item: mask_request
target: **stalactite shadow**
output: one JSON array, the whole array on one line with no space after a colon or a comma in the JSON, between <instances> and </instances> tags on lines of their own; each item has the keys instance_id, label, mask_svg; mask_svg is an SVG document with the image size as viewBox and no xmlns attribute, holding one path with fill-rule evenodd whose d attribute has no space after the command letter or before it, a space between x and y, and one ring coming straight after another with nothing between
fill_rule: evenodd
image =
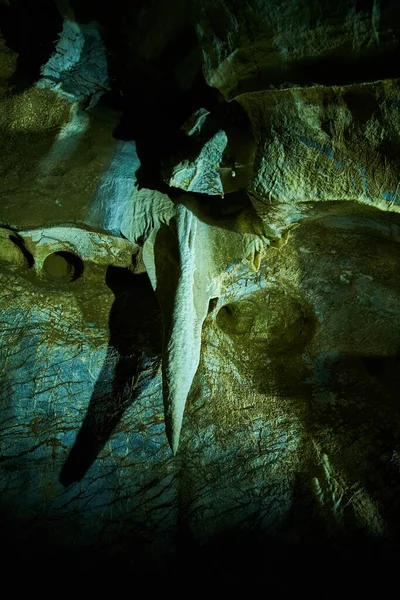
<instances>
[{"instance_id":1,"label":"stalactite shadow","mask_svg":"<svg viewBox=\"0 0 400 600\"><path fill-rule=\"evenodd\" d=\"M87 412L72 448L62 468L60 475L60 481L64 487L82 479L101 451L120 422L125 412L138 396L137 383L144 359L153 359L153 363L157 368L157 358L161 352L161 317L157 301L146 274L135 275L127 269L110 266L107 271L106 282L115 296L109 319L110 340L103 366L96 383L90 400ZM115 355L119 356L115 365Z\"/></svg>"}]
</instances>

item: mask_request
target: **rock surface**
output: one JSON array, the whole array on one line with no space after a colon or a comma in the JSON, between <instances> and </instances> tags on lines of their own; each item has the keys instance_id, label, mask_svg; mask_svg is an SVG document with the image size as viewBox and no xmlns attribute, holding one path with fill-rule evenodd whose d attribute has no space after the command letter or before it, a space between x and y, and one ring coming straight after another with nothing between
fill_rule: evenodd
<instances>
[{"instance_id":1,"label":"rock surface","mask_svg":"<svg viewBox=\"0 0 400 600\"><path fill-rule=\"evenodd\" d=\"M0 520L9 561L34 574L45 564L65 581L67 573L103 573L144 582L151 590L184 577L208 586L217 576L225 587L243 584L286 593L301 590L317 597L342 594L347 571L356 559L373 560L375 572L399 553L400 418L399 405L400 258L399 171L399 83L389 58L397 58L400 21L396 2L297 3L223 1L137 3L133 8L122 0L107 11L92 2L57 2L52 53L41 47L31 62L21 61L27 48L10 33L22 0L10 0L0 6L9 20L0 39L0 304L1 310L0 347ZM82 43L79 57L67 44L64 66L59 64L59 52L72 30ZM218 99L199 80L200 57L206 82L220 91Z\"/></svg>"}]
</instances>

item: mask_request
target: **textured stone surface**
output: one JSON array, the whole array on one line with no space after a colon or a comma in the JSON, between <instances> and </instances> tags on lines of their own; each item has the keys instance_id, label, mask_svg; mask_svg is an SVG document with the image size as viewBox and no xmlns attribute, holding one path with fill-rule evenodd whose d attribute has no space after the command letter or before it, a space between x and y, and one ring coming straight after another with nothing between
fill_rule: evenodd
<instances>
[{"instance_id":1,"label":"textured stone surface","mask_svg":"<svg viewBox=\"0 0 400 600\"><path fill-rule=\"evenodd\" d=\"M257 140L257 152L254 167L254 176L249 188L258 211L266 216L268 223L273 223L275 217L270 214L275 210L289 220L300 219L302 211L306 217L309 210L307 203L338 202L353 200L385 210L398 212L398 161L399 125L398 106L399 88L397 80L387 80L376 83L329 88L317 87L308 89L273 92L266 91L242 95L239 101L246 109L253 124L254 135Z\"/></svg>"},{"instance_id":2,"label":"textured stone surface","mask_svg":"<svg viewBox=\"0 0 400 600\"><path fill-rule=\"evenodd\" d=\"M392 76L396 71L395 59L398 52L399 26L399 5L391 0L374 0L370 2L358 2L354 0L328 0L323 3L312 0L306 2L270 0L233 0L229 2L202 0L198 31L202 44L205 76L209 85L216 87L230 100L245 92L277 88L311 86L316 84L329 85L371 81Z\"/></svg>"},{"instance_id":3,"label":"textured stone surface","mask_svg":"<svg viewBox=\"0 0 400 600\"><path fill-rule=\"evenodd\" d=\"M156 538L165 553L183 519L192 539L204 544L227 529L282 534L291 541L308 538L312 521L284 525L295 504L300 514L318 510L319 502L328 527L357 529L376 536L397 531L397 495L392 483L389 496L386 484L397 478L398 419L393 391L398 384L398 317L399 312L398 249L392 241L394 223L377 215L332 218L294 230L284 249L269 249L260 272L251 274L241 263L228 265L229 283L210 313L203 330L203 352L199 369L188 401L179 455L172 457L165 437L159 363L161 322L147 275L130 276L128 270L106 276L103 264L89 286L84 277L70 284L50 286L35 274L2 270L2 502L23 525L25 540L50 526L63 548L77 544L96 546L101 530L106 532L110 552L133 542L126 532L132 530L149 549ZM324 492L312 493L313 478L317 479ZM326 476L325 461L333 483Z\"/></svg>"},{"instance_id":4,"label":"textured stone surface","mask_svg":"<svg viewBox=\"0 0 400 600\"><path fill-rule=\"evenodd\" d=\"M10 563L57 572L62 583L76 572L114 574L143 579L150 591L186 576L199 587L217 575L226 586L240 581L285 593L290 587L318 596L343 594L342 568L360 558L397 557L399 550L399 512L400 418L398 409L400 312L398 182L398 81L387 56L397 57L397 3L303 3L203 1L195 4L161 2L126 7L123 1L106 11L97 3L57 2L52 55L41 48L36 76L18 56L8 29L0 47L0 305L2 325L0 329L0 519ZM205 92L198 80L201 55L205 77L230 103ZM174 425L173 408L184 409L182 430ZM182 166L199 177L175 178ZM73 31L80 42L73 51L66 41ZM173 430L181 442L174 457L165 430L175 451ZM67 48L62 66L57 55L65 42ZM193 43L193 23L200 40Z\"/></svg>"},{"instance_id":5,"label":"textured stone surface","mask_svg":"<svg viewBox=\"0 0 400 600\"><path fill-rule=\"evenodd\" d=\"M169 181L169 185L188 191L214 195L224 195L223 187L219 170L227 143L227 137L225 132L220 130L209 140L203 146L199 154L193 163L186 161L174 168L172 175Z\"/></svg>"}]
</instances>

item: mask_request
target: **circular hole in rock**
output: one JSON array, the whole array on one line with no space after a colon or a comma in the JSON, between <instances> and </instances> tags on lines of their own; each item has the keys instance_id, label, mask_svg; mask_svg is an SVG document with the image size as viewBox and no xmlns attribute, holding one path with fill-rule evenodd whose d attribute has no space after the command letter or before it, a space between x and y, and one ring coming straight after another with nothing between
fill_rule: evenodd
<instances>
[{"instance_id":1,"label":"circular hole in rock","mask_svg":"<svg viewBox=\"0 0 400 600\"><path fill-rule=\"evenodd\" d=\"M286 293L279 289L272 289L267 292L254 292L251 297L224 305L218 312L216 318L216 325L233 339L250 347L259 349L268 348L270 352L280 353L296 351L306 345L313 338L316 322L312 307L304 300Z\"/></svg>"},{"instance_id":2,"label":"circular hole in rock","mask_svg":"<svg viewBox=\"0 0 400 600\"><path fill-rule=\"evenodd\" d=\"M69 282L74 281L82 275L83 271L83 263L80 257L73 253L65 251L59 251L48 256L43 263L43 269L47 276L54 280L61 282Z\"/></svg>"}]
</instances>

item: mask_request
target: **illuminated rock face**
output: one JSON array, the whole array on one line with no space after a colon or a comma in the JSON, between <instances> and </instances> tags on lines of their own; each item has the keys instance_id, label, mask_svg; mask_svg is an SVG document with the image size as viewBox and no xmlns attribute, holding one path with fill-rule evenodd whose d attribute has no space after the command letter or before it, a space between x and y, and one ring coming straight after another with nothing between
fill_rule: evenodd
<instances>
[{"instance_id":1,"label":"illuminated rock face","mask_svg":"<svg viewBox=\"0 0 400 600\"><path fill-rule=\"evenodd\" d=\"M190 560L190 548L206 568L206 554L223 551L235 570L235 553L257 548L259 564L278 543L294 551L332 536L338 549L366 540L388 551L398 547L399 385L400 282L398 273L400 228L398 188L399 84L386 59L396 55L398 26L394 9L377 3L359 13L350 1L316 16L317 5L279 10L273 4L204 2L200 13L180 2L174 21L170 4L159 2L164 26L145 6L133 20L131 39L118 16L59 2L58 40L36 83L16 86L18 67L8 32L1 44L1 179L0 236L1 494L2 520L28 548L36 544L65 551L88 548L95 558L115 557L129 565ZM149 93L168 69L175 77L167 103L172 123L153 116L160 129L160 144L155 146L150 111L164 103ZM205 79L226 97L208 105L208 89L193 108L201 55ZM184 26L195 24L199 41L182 59L172 42L192 40ZM130 40L132 56L117 72L110 56ZM121 106L108 98L119 86L126 99ZM173 99L184 112L176 132ZM133 84L129 78L142 72L144 80ZM240 542L223 537L234 531Z\"/></svg>"}]
</instances>

